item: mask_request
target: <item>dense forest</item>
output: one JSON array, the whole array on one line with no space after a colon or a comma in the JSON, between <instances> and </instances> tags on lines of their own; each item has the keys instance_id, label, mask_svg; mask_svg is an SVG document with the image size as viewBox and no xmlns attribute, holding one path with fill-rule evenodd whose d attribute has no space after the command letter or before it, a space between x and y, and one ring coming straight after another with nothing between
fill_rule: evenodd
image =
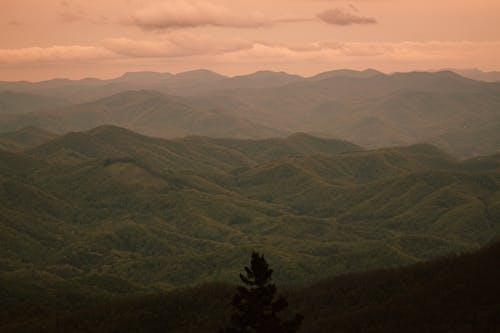
<instances>
[{"instance_id":1,"label":"dense forest","mask_svg":"<svg viewBox=\"0 0 500 333\"><path fill-rule=\"evenodd\" d=\"M500 254L500 242L495 242L474 253L459 255L401 268L327 278L308 286L296 287L286 286L287 280L276 281L278 288L288 300L290 313L300 312L304 317L300 332L500 332L500 287L498 283L500 276L498 261ZM165 293L146 294L121 298L106 302L101 298L94 299L92 303L72 311L62 304L34 303L28 301L22 306L2 314L0 328L2 332L195 332L217 332L229 323L231 312L231 300L237 289L230 284L208 283L196 287L184 288ZM2 289L9 288L2 283ZM66 290L69 296L72 290Z\"/></svg>"},{"instance_id":2,"label":"dense forest","mask_svg":"<svg viewBox=\"0 0 500 333\"><path fill-rule=\"evenodd\" d=\"M196 298L191 288L213 281L231 283L254 249L272 259L276 281L282 281L291 290L315 283L320 277L344 275L419 263L444 256L472 251L492 241L500 232L500 154L459 161L433 146L424 144L367 151L347 141L320 138L300 133L281 139L246 140L198 137L170 140L147 137L118 127L104 126L85 132L75 132L60 136L30 128L9 136L10 142L20 142L24 147L1 152L0 179L0 242L1 318L7 322L31 316L53 317L55 309L75 311L122 299L125 304L186 293L186 297ZM227 286L206 287L220 294L230 293Z\"/></svg>"}]
</instances>

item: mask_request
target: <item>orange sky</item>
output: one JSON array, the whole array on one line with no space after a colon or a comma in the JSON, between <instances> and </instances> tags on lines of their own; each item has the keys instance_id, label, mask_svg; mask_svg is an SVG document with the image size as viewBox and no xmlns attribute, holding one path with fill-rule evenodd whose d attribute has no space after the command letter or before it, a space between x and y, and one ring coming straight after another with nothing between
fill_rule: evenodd
<instances>
[{"instance_id":1,"label":"orange sky","mask_svg":"<svg viewBox=\"0 0 500 333\"><path fill-rule=\"evenodd\" d=\"M348 1L326 0L213 0L207 1L169 0L0 0L0 80L38 80L60 77L78 78L87 77L108 78L118 76L127 71L149 70L173 73L190 69L205 68L229 75L242 74L264 69L279 70L305 75L341 68L363 69L374 68L387 72L449 68L479 68L485 70L500 70L500 0L356 0Z\"/></svg>"}]
</instances>

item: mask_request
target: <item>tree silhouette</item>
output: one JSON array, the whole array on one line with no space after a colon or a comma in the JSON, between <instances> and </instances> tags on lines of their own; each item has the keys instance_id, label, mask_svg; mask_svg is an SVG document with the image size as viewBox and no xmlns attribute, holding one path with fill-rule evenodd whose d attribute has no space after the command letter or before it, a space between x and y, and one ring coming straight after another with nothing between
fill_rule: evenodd
<instances>
[{"instance_id":1,"label":"tree silhouette","mask_svg":"<svg viewBox=\"0 0 500 333\"><path fill-rule=\"evenodd\" d=\"M274 283L271 283L273 270L270 269L263 255L253 252L251 258L251 262L250 267L245 267L245 275L240 274L240 278L245 286L238 286L236 295L233 297L232 304L234 312L231 318L231 326L221 332L226 333L295 333L301 325L303 317L298 314L291 320L283 321L278 317L278 313L287 308L288 304L285 298L281 297L275 299L277 289Z\"/></svg>"}]
</instances>

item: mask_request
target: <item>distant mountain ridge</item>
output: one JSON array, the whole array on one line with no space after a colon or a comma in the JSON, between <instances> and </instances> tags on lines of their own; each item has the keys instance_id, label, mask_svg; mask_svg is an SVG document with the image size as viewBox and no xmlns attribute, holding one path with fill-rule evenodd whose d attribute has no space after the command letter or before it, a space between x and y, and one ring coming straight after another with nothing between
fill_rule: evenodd
<instances>
[{"instance_id":1,"label":"distant mountain ridge","mask_svg":"<svg viewBox=\"0 0 500 333\"><path fill-rule=\"evenodd\" d=\"M149 90L129 91L110 96L96 101L74 105L45 112L32 113L14 117L8 115L0 116L0 129L6 131L26 126L34 126L60 133L75 131L87 130L100 125L110 124L126 127L152 136L169 137L181 137L194 134L221 137L271 137L280 135L282 132L273 129L236 116L228 112L211 109L203 109L189 105L189 101L182 97L172 96Z\"/></svg>"},{"instance_id":2,"label":"distant mountain ridge","mask_svg":"<svg viewBox=\"0 0 500 333\"><path fill-rule=\"evenodd\" d=\"M455 72L460 75L465 77L480 81L489 82L500 82L500 71L489 71L485 72L478 69L450 69L450 70Z\"/></svg>"},{"instance_id":3,"label":"distant mountain ridge","mask_svg":"<svg viewBox=\"0 0 500 333\"><path fill-rule=\"evenodd\" d=\"M361 71L343 69L324 72L308 77L280 72L264 70L244 75L239 75L231 77L222 75L209 70L199 69L175 74L154 72L128 72L116 78L103 80L94 78L85 78L80 80L58 79L36 82L20 81L16 82L0 81L0 91L7 90L18 92L30 92L47 96L59 95L75 102L81 102L99 98L128 90L150 89L175 94L189 94L189 89L196 92L226 89L259 88L281 86L300 81L317 81L329 78L341 77L360 78L367 78L379 75L388 75L373 69ZM79 97L75 91L77 87L84 90ZM96 90L101 88L101 92Z\"/></svg>"},{"instance_id":4,"label":"distant mountain ridge","mask_svg":"<svg viewBox=\"0 0 500 333\"><path fill-rule=\"evenodd\" d=\"M307 78L282 72L260 71L249 75L228 77L206 70L199 70L176 74L147 72L127 73L119 78L111 80L84 79L80 81L56 80L37 83L0 83L0 89L19 90L15 94L36 94L37 98L55 98L59 100L74 101L72 105L45 107L41 110L34 110L33 105L9 109L0 114L0 131L14 131L27 126L35 126L54 133L86 130L105 124L120 126L149 135L170 138L188 135L247 138L264 138L288 135L295 132L313 133L319 136L341 138L361 146L372 148L402 145L424 142L434 144L459 157L468 157L495 153L500 150L500 84L477 81L463 77L451 71L395 73L388 75L371 69L363 71L341 70L327 72Z\"/></svg>"},{"instance_id":5,"label":"distant mountain ridge","mask_svg":"<svg viewBox=\"0 0 500 333\"><path fill-rule=\"evenodd\" d=\"M359 70L340 69L323 72L309 77L267 70L262 70L245 75L227 76L205 69L198 69L174 74L166 72L162 73L149 71L139 72L127 72L117 78L109 79L86 78L78 80L62 79L54 79L36 82L20 81L0 81L0 91L5 90L20 92L31 91L40 93L44 95L52 95L57 93L57 89L70 89L75 86L82 86L88 88L97 86L106 89L110 89L110 94L120 91L113 90L112 86L121 86L122 91L136 89L152 89L161 90L159 86L164 85L164 89L169 87L174 89L171 93L176 93L175 88L189 87L194 88L198 85L220 83L221 87L206 87L202 89L236 89L253 87L258 88L257 83L266 86L277 86L299 81L317 81L329 78L338 77L367 78L380 75L389 76L400 73L387 74L373 69ZM495 82L500 81L495 79L499 72L484 72L477 69L444 69L434 73L446 71L452 72L464 77L480 81ZM83 101L77 97L76 102ZM96 96L91 99L100 97Z\"/></svg>"}]
</instances>

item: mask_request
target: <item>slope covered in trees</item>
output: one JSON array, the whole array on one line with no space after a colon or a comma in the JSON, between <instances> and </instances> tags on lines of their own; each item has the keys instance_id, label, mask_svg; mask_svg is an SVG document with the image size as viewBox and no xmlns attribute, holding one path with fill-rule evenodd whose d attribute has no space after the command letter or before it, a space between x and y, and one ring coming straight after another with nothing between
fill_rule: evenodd
<instances>
[{"instance_id":1,"label":"slope covered in trees","mask_svg":"<svg viewBox=\"0 0 500 333\"><path fill-rule=\"evenodd\" d=\"M7 151L18 151L34 147L41 144L48 142L57 137L57 135L35 127L26 127L19 130L12 132L4 133L0 133L0 149Z\"/></svg>"},{"instance_id":2,"label":"slope covered in trees","mask_svg":"<svg viewBox=\"0 0 500 333\"><path fill-rule=\"evenodd\" d=\"M298 284L315 280L324 274L333 275L414 263L451 253L474 249L500 234L500 155L456 161L433 146L422 145L366 151L348 142L325 139L299 134L283 139L249 140L217 139L198 137L170 140L147 137L121 128L106 126L83 132L71 133L19 153L1 152L0 179L0 278L7 283L20 283L32 299L46 299L64 304L83 303L94 295L108 297L160 289L164 290L214 280L229 281L244 263L242 259L255 248L275 259L276 279L286 278ZM5 306L14 307L25 302L24 292L14 292L3 298ZM72 291L72 302L66 294L69 287Z\"/></svg>"},{"instance_id":3,"label":"slope covered in trees","mask_svg":"<svg viewBox=\"0 0 500 333\"><path fill-rule=\"evenodd\" d=\"M298 311L305 316L300 332L316 333L337 331L345 332L497 332L500 325L498 314L500 307L498 301L500 294L498 260L500 253L500 243L496 242L474 253L454 256L401 268L328 278L307 286L289 288L285 292L292 312ZM41 312L31 318L25 307L3 311L0 323L1 332L35 332L41 329L45 332L136 332L140 331L155 332L215 332L227 325L231 314L231 299L235 288L230 284L211 283L160 294L140 295L84 307L72 312L64 305L39 301L38 307L31 306ZM4 295L6 290L20 285L2 284ZM282 291L282 280L277 280Z\"/></svg>"}]
</instances>

